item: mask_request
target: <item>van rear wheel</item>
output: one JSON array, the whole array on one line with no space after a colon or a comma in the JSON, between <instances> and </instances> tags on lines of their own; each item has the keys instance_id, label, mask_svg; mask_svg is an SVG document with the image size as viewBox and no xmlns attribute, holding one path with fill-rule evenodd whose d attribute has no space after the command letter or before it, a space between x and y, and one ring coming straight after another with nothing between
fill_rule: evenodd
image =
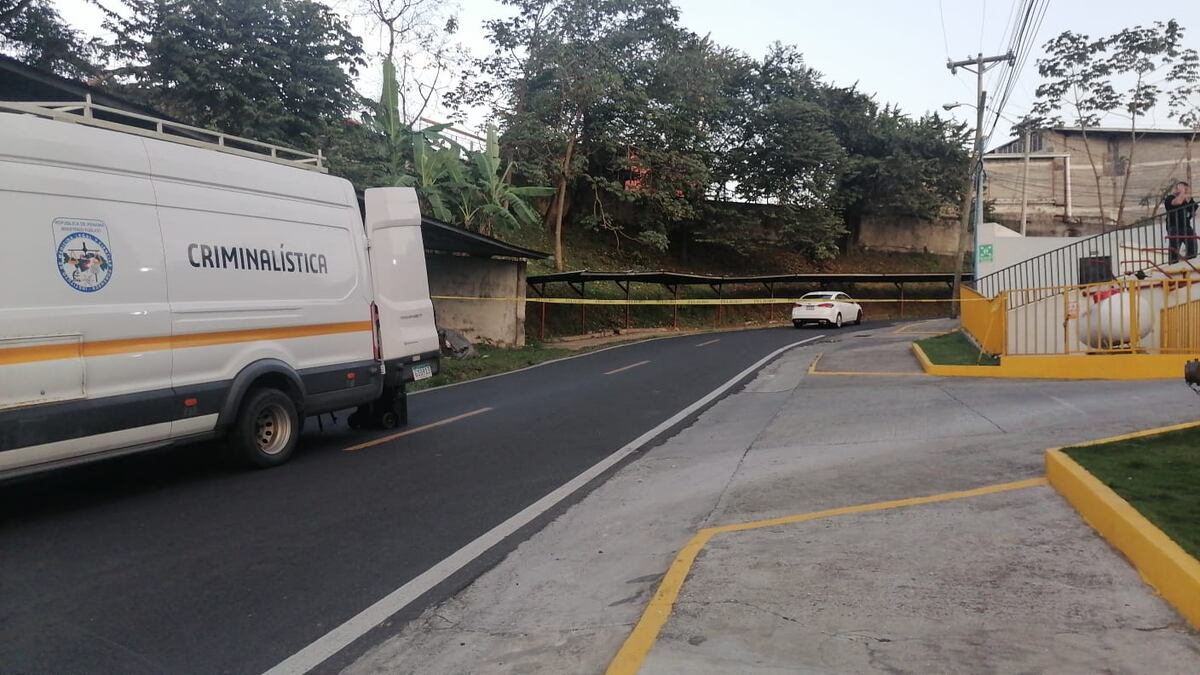
<instances>
[{"instance_id":1,"label":"van rear wheel","mask_svg":"<svg viewBox=\"0 0 1200 675\"><path fill-rule=\"evenodd\" d=\"M294 402L289 396L275 389L256 389L247 394L231 436L231 440L244 460L259 468L267 468L279 465L287 461L293 452L298 440L300 428L300 419Z\"/></svg>"}]
</instances>

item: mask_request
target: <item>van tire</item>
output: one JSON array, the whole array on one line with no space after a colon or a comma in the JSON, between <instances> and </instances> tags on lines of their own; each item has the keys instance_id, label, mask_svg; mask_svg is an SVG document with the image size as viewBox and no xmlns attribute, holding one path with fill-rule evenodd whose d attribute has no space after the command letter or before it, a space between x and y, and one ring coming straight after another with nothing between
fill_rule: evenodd
<instances>
[{"instance_id":1,"label":"van tire","mask_svg":"<svg viewBox=\"0 0 1200 675\"><path fill-rule=\"evenodd\" d=\"M295 402L286 394L274 388L262 388L249 391L242 404L237 421L230 434L230 441L243 460L258 468L269 468L285 463L293 453L300 434L300 419Z\"/></svg>"}]
</instances>

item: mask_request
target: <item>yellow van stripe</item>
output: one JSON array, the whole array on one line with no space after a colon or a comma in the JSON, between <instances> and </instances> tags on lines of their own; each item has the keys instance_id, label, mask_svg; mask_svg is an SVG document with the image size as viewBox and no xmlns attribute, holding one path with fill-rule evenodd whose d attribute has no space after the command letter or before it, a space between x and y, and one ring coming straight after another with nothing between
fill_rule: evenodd
<instances>
[{"instance_id":1,"label":"yellow van stripe","mask_svg":"<svg viewBox=\"0 0 1200 675\"><path fill-rule=\"evenodd\" d=\"M85 357L93 357L239 343L266 340L277 340L359 332L368 332L372 330L370 321L336 323L243 330L85 342L81 344L56 344L0 349L0 365L8 365Z\"/></svg>"}]
</instances>

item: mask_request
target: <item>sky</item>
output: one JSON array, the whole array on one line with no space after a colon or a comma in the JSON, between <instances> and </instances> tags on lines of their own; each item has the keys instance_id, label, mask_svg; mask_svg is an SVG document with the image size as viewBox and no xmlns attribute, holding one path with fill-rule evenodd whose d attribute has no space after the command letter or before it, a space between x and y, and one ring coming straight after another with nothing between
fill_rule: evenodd
<instances>
[{"instance_id":1,"label":"sky","mask_svg":"<svg viewBox=\"0 0 1200 675\"><path fill-rule=\"evenodd\" d=\"M710 35L715 42L761 57L774 41L797 45L809 65L838 85L857 84L860 90L874 95L880 103L894 103L913 116L956 102L974 103L975 75L960 70L952 76L945 62L1004 52L1010 16L1019 0L676 0L683 25L696 33ZM1129 27L1175 18L1187 29L1188 46L1200 48L1200 2L1146 3L1123 0L1051 0L1031 54L1002 115L1015 120L1029 111L1038 82L1035 62L1045 41L1067 29L1097 37ZM457 0L461 29L458 37L469 50L481 55L490 51L481 23L506 12L497 0ZM64 19L91 33L99 32L100 14L84 0L56 0ZM358 86L364 94L377 98L380 77L373 70L360 78ZM965 105L947 113L974 126L975 110ZM1008 124L1003 121L990 142L991 148L1008 140ZM1160 111L1149 120L1149 126L1174 127ZM345 14L355 0L323 0ZM379 51L379 37L362 34L367 51ZM473 115L469 123L482 124L482 116Z\"/></svg>"}]
</instances>

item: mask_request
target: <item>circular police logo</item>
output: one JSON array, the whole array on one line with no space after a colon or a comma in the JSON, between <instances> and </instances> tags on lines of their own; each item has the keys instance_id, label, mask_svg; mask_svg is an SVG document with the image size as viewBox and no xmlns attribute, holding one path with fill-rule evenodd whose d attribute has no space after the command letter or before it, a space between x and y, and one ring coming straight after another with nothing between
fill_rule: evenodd
<instances>
[{"instance_id":1,"label":"circular police logo","mask_svg":"<svg viewBox=\"0 0 1200 675\"><path fill-rule=\"evenodd\" d=\"M111 279L113 271L112 255L106 243L99 237L87 232L77 231L69 234L62 239L57 248L58 267L63 278L72 288L82 292L94 292L103 288Z\"/></svg>"}]
</instances>

